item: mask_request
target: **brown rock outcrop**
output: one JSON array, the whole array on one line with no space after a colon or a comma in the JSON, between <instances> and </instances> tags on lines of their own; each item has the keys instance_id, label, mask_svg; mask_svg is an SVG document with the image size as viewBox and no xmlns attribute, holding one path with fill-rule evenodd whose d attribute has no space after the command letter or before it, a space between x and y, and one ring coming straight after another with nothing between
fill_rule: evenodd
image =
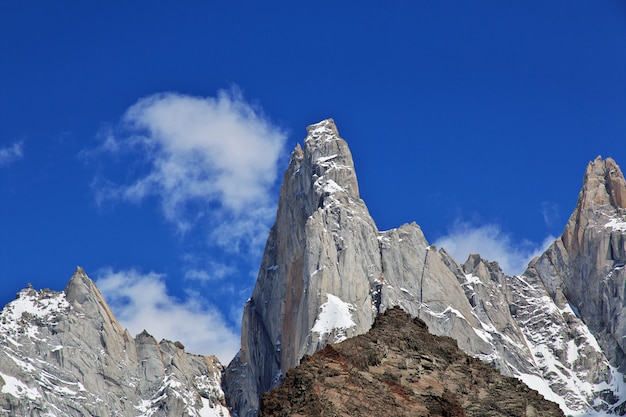
<instances>
[{"instance_id":1,"label":"brown rock outcrop","mask_svg":"<svg viewBox=\"0 0 626 417\"><path fill-rule=\"evenodd\" d=\"M515 378L503 376L492 367L462 352L453 338L430 335L425 323L418 318L414 319L397 307L380 314L369 332L334 345L330 345L310 356L303 357L300 365L288 372L282 385L262 397L261 416L272 417L301 416L365 416L382 415L405 416L447 416L451 417L472 416L564 416L556 404L548 401Z\"/></svg>"}]
</instances>

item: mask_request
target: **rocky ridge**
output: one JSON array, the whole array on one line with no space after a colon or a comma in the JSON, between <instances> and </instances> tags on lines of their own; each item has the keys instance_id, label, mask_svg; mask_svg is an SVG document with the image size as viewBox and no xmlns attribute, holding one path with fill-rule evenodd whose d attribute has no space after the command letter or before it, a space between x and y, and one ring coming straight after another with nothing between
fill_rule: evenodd
<instances>
[{"instance_id":1,"label":"rocky ridge","mask_svg":"<svg viewBox=\"0 0 626 417\"><path fill-rule=\"evenodd\" d=\"M539 416L564 416L558 405L547 400L515 378L504 376L487 364L460 351L455 339L430 335L424 321L412 318L396 306L378 316L369 332L337 344L331 344L311 356L305 355L297 367L289 370L283 383L277 388L263 395L260 415L264 417L309 416L364 416L384 415L425 417L436 416L462 417Z\"/></svg>"},{"instance_id":2,"label":"rocky ridge","mask_svg":"<svg viewBox=\"0 0 626 417\"><path fill-rule=\"evenodd\" d=\"M569 415L624 414L624 394L621 354L614 346L621 346L624 323L612 319L621 309L623 294L624 202L624 177L611 159L591 161L578 205L564 234L546 253L532 262L524 275L505 276L497 264L473 255L461 265L442 248L438 250L431 246L416 223L380 233L358 193L358 184L349 148L338 132L332 118L308 127L304 147L296 147L284 176L275 226L270 232L255 288L243 311L241 350L225 371L224 384L234 416L257 416L261 394L280 384L287 370L298 364L301 358L325 346L368 331L377 315L396 305L425 322L434 334L454 337L462 350L498 368L503 374L517 377L558 404ZM600 303L581 300L598 294ZM597 262L598 268L586 266L587 262ZM595 201L589 214L589 200Z\"/></svg>"},{"instance_id":3,"label":"rocky ridge","mask_svg":"<svg viewBox=\"0 0 626 417\"><path fill-rule=\"evenodd\" d=\"M159 343L145 331L134 338L120 326L99 291L81 268L77 268L63 292L26 288L0 312L0 415L11 416L74 417L89 415L105 417L112 416L144 417L153 416L229 416L221 386L222 366L216 358L185 353L182 343L163 340Z\"/></svg>"}]
</instances>

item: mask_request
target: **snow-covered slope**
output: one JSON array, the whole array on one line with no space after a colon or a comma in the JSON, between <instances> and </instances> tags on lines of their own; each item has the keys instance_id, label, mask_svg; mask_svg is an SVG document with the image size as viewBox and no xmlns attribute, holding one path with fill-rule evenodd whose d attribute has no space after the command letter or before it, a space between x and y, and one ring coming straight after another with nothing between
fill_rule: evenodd
<instances>
[{"instance_id":1,"label":"snow-covered slope","mask_svg":"<svg viewBox=\"0 0 626 417\"><path fill-rule=\"evenodd\" d=\"M303 149L296 147L284 176L276 222L269 236L255 289L244 310L241 351L224 373L226 392L234 416L253 416L258 413L259 395L280 383L287 370L296 365L304 354L309 354L329 343L367 332L377 314L397 305L426 322L432 333L454 337L463 350L493 365L505 374L517 377L559 404L568 415L600 415L607 412L624 414L626 395L623 384L623 337L626 333L626 314L620 316L624 303L625 217L626 189L621 172L612 160L595 159L589 166L581 199L602 206L602 223L583 222L578 207L565 233L545 254L533 261L525 273L515 277L505 276L497 264L473 255L462 266L443 249L432 248L416 223L380 233L359 195L354 165L346 142L340 137L334 122L329 119L308 127ZM582 237L582 243L572 244L573 236Z\"/></svg>"},{"instance_id":2,"label":"snow-covered slope","mask_svg":"<svg viewBox=\"0 0 626 417\"><path fill-rule=\"evenodd\" d=\"M220 385L222 367L216 358L188 354L181 343L166 341L158 342L145 331L135 338L121 328L97 289L82 269L78 268L63 292L25 288L0 313L0 415L11 416L74 417L90 415L97 416L199 416L229 416Z\"/></svg>"}]
</instances>

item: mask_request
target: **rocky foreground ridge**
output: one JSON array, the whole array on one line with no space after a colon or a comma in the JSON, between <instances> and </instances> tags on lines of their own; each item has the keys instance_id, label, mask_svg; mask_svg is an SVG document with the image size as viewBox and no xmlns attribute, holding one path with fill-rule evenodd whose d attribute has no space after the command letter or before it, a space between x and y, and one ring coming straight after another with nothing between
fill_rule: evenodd
<instances>
[{"instance_id":1,"label":"rocky foreground ridge","mask_svg":"<svg viewBox=\"0 0 626 417\"><path fill-rule=\"evenodd\" d=\"M288 371L284 381L279 387L263 395L260 416L266 417L309 416L336 416L367 417L373 416L424 417L446 416L453 417L498 417L513 416L544 417L564 415L556 403L550 402L515 378L503 376L491 366L460 351L454 338L430 335L424 322L417 318L413 319L399 308L393 307L377 317L371 330L365 334L324 348L311 356L304 355L299 366Z\"/></svg>"}]
</instances>

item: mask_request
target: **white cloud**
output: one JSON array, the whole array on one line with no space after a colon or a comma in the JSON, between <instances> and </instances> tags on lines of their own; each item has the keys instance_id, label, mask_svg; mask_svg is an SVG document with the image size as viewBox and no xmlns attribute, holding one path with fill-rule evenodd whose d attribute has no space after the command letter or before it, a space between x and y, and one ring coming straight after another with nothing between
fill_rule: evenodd
<instances>
[{"instance_id":1,"label":"white cloud","mask_svg":"<svg viewBox=\"0 0 626 417\"><path fill-rule=\"evenodd\" d=\"M552 228L558 225L560 226L560 219L558 205L551 202L545 201L541 203L541 211L545 224L548 228Z\"/></svg>"},{"instance_id":2,"label":"white cloud","mask_svg":"<svg viewBox=\"0 0 626 417\"><path fill-rule=\"evenodd\" d=\"M201 281L218 281L237 272L236 268L230 265L209 260L204 268L193 267L185 271L185 278L187 279Z\"/></svg>"},{"instance_id":3,"label":"white cloud","mask_svg":"<svg viewBox=\"0 0 626 417\"><path fill-rule=\"evenodd\" d=\"M540 255L556 238L550 235L538 244L526 240L519 242L514 241L509 234L503 232L500 226L495 224L488 224L480 226L474 226L465 222L457 221L450 232L436 240L436 245L444 248L459 262L463 263L470 254L479 254L485 259L498 262L504 273L511 275L521 274L527 267L529 261L536 256Z\"/></svg>"},{"instance_id":4,"label":"white cloud","mask_svg":"<svg viewBox=\"0 0 626 417\"><path fill-rule=\"evenodd\" d=\"M8 165L23 157L23 142L16 142L11 145L3 147L0 147L0 167Z\"/></svg>"},{"instance_id":5,"label":"white cloud","mask_svg":"<svg viewBox=\"0 0 626 417\"><path fill-rule=\"evenodd\" d=\"M163 275L155 273L142 274L135 270L114 271L110 269L103 269L98 274L96 284L111 307L122 326L128 328L133 336L145 330L158 340L165 339L182 342L187 352L208 355L216 355L224 365L228 364L239 348L239 338L235 331L227 326L223 317L216 309L203 303L198 294L189 294L186 300L180 300L168 294Z\"/></svg>"},{"instance_id":6,"label":"white cloud","mask_svg":"<svg viewBox=\"0 0 626 417\"><path fill-rule=\"evenodd\" d=\"M172 93L157 94L141 99L127 110L123 118L124 135L115 138L109 131L104 134L101 150L116 153L126 150L135 151L148 167L147 171L125 184L107 188L107 195L138 202L153 195L158 198L165 217L184 232L200 218L209 219L212 241L233 252L238 251L242 243L249 247L262 245L275 212L275 203L271 191L276 182L279 158L282 154L286 138L285 134L266 119L260 111L245 101L237 90L219 92L217 97L195 97Z\"/></svg>"}]
</instances>

